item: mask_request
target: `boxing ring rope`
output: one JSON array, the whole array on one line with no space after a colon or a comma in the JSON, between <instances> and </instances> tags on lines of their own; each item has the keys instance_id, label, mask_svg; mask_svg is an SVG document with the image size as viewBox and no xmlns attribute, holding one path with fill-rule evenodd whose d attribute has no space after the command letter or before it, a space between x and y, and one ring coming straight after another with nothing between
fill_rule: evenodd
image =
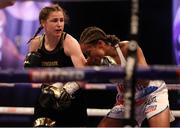
<instances>
[{"instance_id":1,"label":"boxing ring rope","mask_svg":"<svg viewBox=\"0 0 180 128\"><path fill-rule=\"evenodd\" d=\"M103 67L93 66L95 67L75 68L46 68L42 68L22 70L15 70L11 69L3 70L0 71L0 83L32 83L53 82L58 82L77 81L98 82L102 83L105 81L110 80L121 80L125 77L125 73L124 68L120 67L121 66L107 67ZM160 80L164 80L168 83L179 83L180 81L180 67L178 66L167 66L153 65L147 68L137 67L136 71L135 71L137 79L143 79Z\"/></svg>"},{"instance_id":2,"label":"boxing ring rope","mask_svg":"<svg viewBox=\"0 0 180 128\"><path fill-rule=\"evenodd\" d=\"M12 114L27 115L33 115L34 113L34 108L32 107L0 107L0 114ZM88 108L87 111L88 116L104 116L111 110L109 109L102 109L92 108ZM171 110L171 111L175 117L180 117L180 111L176 110Z\"/></svg>"},{"instance_id":3,"label":"boxing ring rope","mask_svg":"<svg viewBox=\"0 0 180 128\"><path fill-rule=\"evenodd\" d=\"M116 85L114 84L104 83L106 84L94 83L87 83L84 87L83 89L88 90L116 90ZM39 83L32 84L22 83L0 83L0 87L27 87L36 88L40 88L41 86L41 84ZM168 89L169 90L180 90L180 84L166 84L166 85Z\"/></svg>"},{"instance_id":4,"label":"boxing ring rope","mask_svg":"<svg viewBox=\"0 0 180 128\"><path fill-rule=\"evenodd\" d=\"M118 67L112 67L114 68L108 67L109 68L103 67L90 67L92 68L87 67L89 68L79 69L69 68L57 69L59 68L51 69L41 69L17 70L1 70L0 73L0 87L14 87L17 85L14 83L23 83L20 85L23 85L27 83L31 83L52 82L59 82L76 81L74 80L81 81L85 81L94 83L95 82L100 82L108 80L122 80L125 76L124 68ZM148 68L140 68L136 69L136 77L140 79L149 79L153 80L160 79L164 80L168 83L179 83L180 81L180 67L173 66L152 66ZM33 115L34 113L34 108L30 107L7 107L4 106L0 107L0 114L12 114ZM109 109L104 109L88 108L87 110L88 116L104 116L111 110ZM102 90L109 89L115 89L115 87L117 87L112 84L103 84L101 85L93 84L89 86L85 86L85 89L98 89ZM178 90L180 89L180 85L178 84L167 84L168 89L171 90ZM180 117L180 111L174 110L172 110L173 115L176 117ZM52 2L55 1L59 2L62 1L66 2L69 1L74 2L78 1L79 3L79 0L56 0L51 0ZM34 0L15 0L18 1L36 1ZM81 1L86 2L90 0L88 0L80 0ZM95 1L102 1L104 0L93 0ZM41 86L34 86L39 88ZM42 0L35 0L38 1L44 1ZM103 75L107 73L107 76ZM1 83L4 82L6 83Z\"/></svg>"},{"instance_id":5,"label":"boxing ring rope","mask_svg":"<svg viewBox=\"0 0 180 128\"><path fill-rule=\"evenodd\" d=\"M123 79L125 75L124 68L117 66L115 67L88 67L79 69L73 68L44 68L46 69L40 68L36 69L18 70L10 70L12 69L5 70L1 70L0 73L0 87L15 87L16 85L17 84L25 86L29 83L34 83L38 85L33 87L36 87L34 88L41 87L39 83L44 82L55 82L60 81L62 82L79 80L80 81L95 82L111 80L121 80ZM162 79L166 81L170 81L176 83L180 82L180 67L176 66L163 66L153 65L155 66L151 66L148 68L137 68L136 70L136 74L137 78L142 79ZM0 114L14 114L27 115L31 115L35 112L33 107L13 107L1 106L0 109ZM88 108L87 110L88 116L104 116L108 113L110 109L106 109ZM115 89L115 85L111 84L91 84L91 83L84 88L86 89ZM180 89L180 85L179 84L167 84L168 89L173 90L178 90ZM175 117L180 117L180 111L176 110L171 110Z\"/></svg>"}]
</instances>

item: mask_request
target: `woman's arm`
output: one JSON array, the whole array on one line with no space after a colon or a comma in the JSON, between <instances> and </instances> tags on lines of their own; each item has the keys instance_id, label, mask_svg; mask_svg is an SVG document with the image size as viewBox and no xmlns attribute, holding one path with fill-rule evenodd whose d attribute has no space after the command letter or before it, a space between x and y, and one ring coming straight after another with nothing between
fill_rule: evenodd
<instances>
[{"instance_id":1,"label":"woman's arm","mask_svg":"<svg viewBox=\"0 0 180 128\"><path fill-rule=\"evenodd\" d=\"M28 52L36 52L38 50L40 43L40 36L38 36L36 37L29 42Z\"/></svg>"},{"instance_id":2,"label":"woman's arm","mask_svg":"<svg viewBox=\"0 0 180 128\"><path fill-rule=\"evenodd\" d=\"M68 33L64 42L64 49L66 54L71 57L73 63L75 67L84 67L84 66L86 62L86 60L82 52L79 44L77 40L70 35Z\"/></svg>"},{"instance_id":3,"label":"woman's arm","mask_svg":"<svg viewBox=\"0 0 180 128\"><path fill-rule=\"evenodd\" d=\"M24 67L39 67L41 63L40 59L41 61L41 56L37 51L39 47L40 43L40 38L38 37L39 38L34 38L34 39L30 41L29 45L28 54L27 52L26 57L24 61Z\"/></svg>"}]
</instances>

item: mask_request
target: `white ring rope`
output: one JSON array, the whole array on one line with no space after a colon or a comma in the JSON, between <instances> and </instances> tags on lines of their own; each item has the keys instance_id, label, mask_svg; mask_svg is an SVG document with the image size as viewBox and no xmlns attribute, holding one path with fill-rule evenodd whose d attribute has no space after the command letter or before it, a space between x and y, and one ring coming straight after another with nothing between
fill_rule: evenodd
<instances>
[{"instance_id":1,"label":"white ring rope","mask_svg":"<svg viewBox=\"0 0 180 128\"><path fill-rule=\"evenodd\" d=\"M21 115L33 115L34 113L34 108L32 107L0 107L0 114L6 114ZM111 110L109 109L102 109L92 108L88 108L87 111L88 116L104 116ZM178 110L171 110L171 111L175 117L180 117L180 111Z\"/></svg>"},{"instance_id":2,"label":"white ring rope","mask_svg":"<svg viewBox=\"0 0 180 128\"><path fill-rule=\"evenodd\" d=\"M10 70L4 71L0 71L1 80L4 78L8 79L7 80L6 82L10 82L8 80L12 80L8 78L13 78L13 79L9 84L7 83L3 83L0 81L1 82L0 86L2 87L3 86L14 87L17 85L12 81L19 78L19 81L24 78L27 78L23 82L19 83L24 86L27 84L28 80L30 81L32 80L36 81L37 80L42 81L46 79L55 81L58 80L80 80L93 79L88 77L96 77L100 74L103 74L103 78L106 76L105 80L106 79L116 77L117 79L117 75L120 78L125 75L123 73L124 70L120 67L116 68L92 67L91 68L87 68L79 70L73 68L65 69L61 69L53 70L55 69L43 70L37 70L35 69L27 71L16 71ZM180 67L174 66L168 66L170 67L164 66L152 66L151 68L138 70L141 76L141 77L145 74L146 74L145 78L154 76L153 79L157 78L158 79L160 75L165 78L171 78L175 77L174 80L180 80ZM32 115L34 112L34 108L30 107L0 107L0 114L15 114ZM105 116L110 109L92 109L88 108L87 111L89 116ZM87 89L107 89L107 88L112 86L116 87L112 84L106 84L100 85L96 84L92 84L84 88ZM176 84L169 84L167 89L174 90L179 90L180 86L180 85ZM175 117L180 117L180 111L176 110L172 110L172 114L173 113ZM39 87L39 83L38 86L31 86L34 87ZM149 73L151 75L146 75ZM104 75L105 74L109 75L108 76Z\"/></svg>"},{"instance_id":3,"label":"white ring rope","mask_svg":"<svg viewBox=\"0 0 180 128\"><path fill-rule=\"evenodd\" d=\"M87 90L114 90L116 89L116 85L115 84L111 84L105 83L106 84L99 83L95 84L91 83L89 83L85 85L84 89ZM41 84L39 83L30 84L24 83L0 83L0 87L14 87L18 86L16 87L20 86L36 88L40 88L41 86ZM169 90L175 90L173 91L177 90L180 90L180 84L167 84L168 91Z\"/></svg>"}]
</instances>

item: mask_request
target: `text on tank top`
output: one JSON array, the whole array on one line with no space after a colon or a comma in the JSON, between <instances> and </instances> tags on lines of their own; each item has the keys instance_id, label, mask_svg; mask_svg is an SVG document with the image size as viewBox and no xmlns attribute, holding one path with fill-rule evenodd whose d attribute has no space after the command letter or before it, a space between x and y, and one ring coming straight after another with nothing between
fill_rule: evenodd
<instances>
[{"instance_id":1,"label":"text on tank top","mask_svg":"<svg viewBox=\"0 0 180 128\"><path fill-rule=\"evenodd\" d=\"M43 36L41 41L41 45L39 49L38 48L38 52L42 55L41 62L41 67L72 67L73 65L71 58L65 54L64 49L62 45L64 41L65 37L66 39L66 34L67 33L63 32L61 37L57 45L54 50L50 51L47 51L45 48L45 35L41 35Z\"/></svg>"}]
</instances>

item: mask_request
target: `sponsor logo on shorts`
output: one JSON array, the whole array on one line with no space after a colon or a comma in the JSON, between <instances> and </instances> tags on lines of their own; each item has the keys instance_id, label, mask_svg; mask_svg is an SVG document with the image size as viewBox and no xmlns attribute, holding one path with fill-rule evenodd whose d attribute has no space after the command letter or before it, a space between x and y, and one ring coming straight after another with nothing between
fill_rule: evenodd
<instances>
[{"instance_id":1,"label":"sponsor logo on shorts","mask_svg":"<svg viewBox=\"0 0 180 128\"><path fill-rule=\"evenodd\" d=\"M138 90L140 91L136 93L136 99L142 98L150 94L158 89L158 87L154 86L149 86L141 90Z\"/></svg>"},{"instance_id":2,"label":"sponsor logo on shorts","mask_svg":"<svg viewBox=\"0 0 180 128\"><path fill-rule=\"evenodd\" d=\"M145 102L146 105L150 105L157 102L156 97L151 97L153 98L148 98L150 99Z\"/></svg>"},{"instance_id":3,"label":"sponsor logo on shorts","mask_svg":"<svg viewBox=\"0 0 180 128\"><path fill-rule=\"evenodd\" d=\"M149 106L147 109L146 107L145 114L146 114L150 112L155 111L157 107L157 105L153 105Z\"/></svg>"},{"instance_id":4,"label":"sponsor logo on shorts","mask_svg":"<svg viewBox=\"0 0 180 128\"><path fill-rule=\"evenodd\" d=\"M113 113L114 114L119 114L123 112L124 112L124 107L122 106L117 106L113 107L109 113L108 114L108 115Z\"/></svg>"}]
</instances>

